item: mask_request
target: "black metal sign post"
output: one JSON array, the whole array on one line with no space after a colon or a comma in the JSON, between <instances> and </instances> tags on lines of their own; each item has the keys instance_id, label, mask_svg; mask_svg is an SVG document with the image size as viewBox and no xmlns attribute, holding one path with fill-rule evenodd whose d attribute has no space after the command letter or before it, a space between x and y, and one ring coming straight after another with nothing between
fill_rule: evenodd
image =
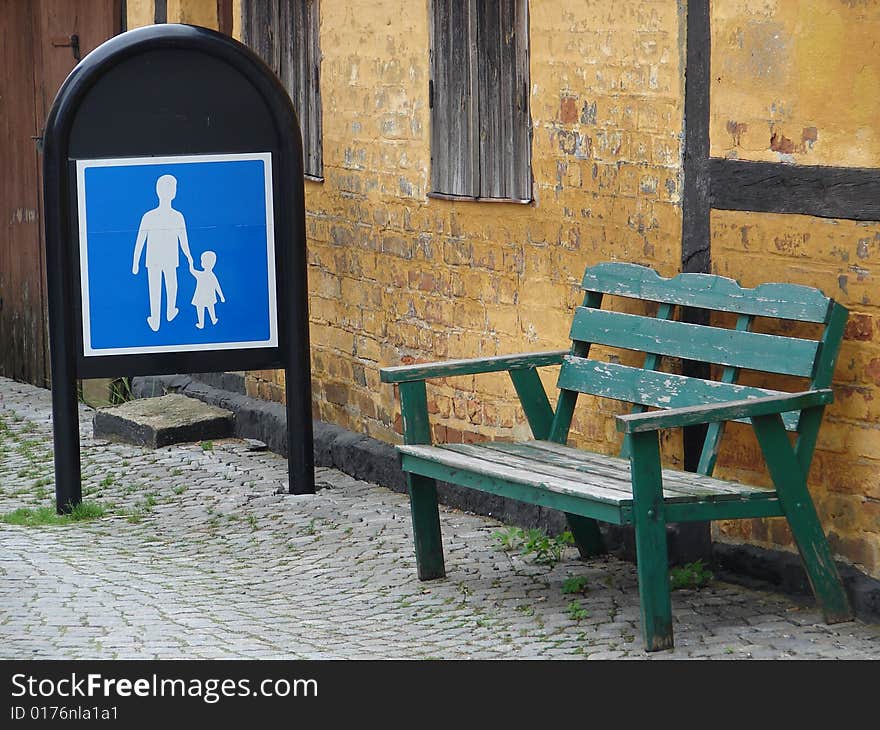
<instances>
[{"instance_id":1,"label":"black metal sign post","mask_svg":"<svg viewBox=\"0 0 880 730\"><path fill-rule=\"evenodd\" d=\"M270 69L244 45L211 30L183 25L159 25L134 30L112 38L87 56L70 74L55 99L44 133L44 187L57 510L65 513L82 500L76 378L278 368L286 369L289 492L314 493L302 145L298 122L288 96Z\"/></svg>"}]
</instances>

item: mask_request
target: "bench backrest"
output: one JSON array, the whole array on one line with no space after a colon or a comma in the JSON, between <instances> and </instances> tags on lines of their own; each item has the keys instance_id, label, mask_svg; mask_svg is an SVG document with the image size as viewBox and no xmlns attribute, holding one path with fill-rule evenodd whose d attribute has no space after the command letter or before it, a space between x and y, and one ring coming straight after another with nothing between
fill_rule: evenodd
<instances>
[{"instance_id":1,"label":"bench backrest","mask_svg":"<svg viewBox=\"0 0 880 730\"><path fill-rule=\"evenodd\" d=\"M682 274L667 280L648 267L625 263L605 263L586 269L582 285L585 295L583 307L578 307L571 327L572 351L561 367L558 384L561 391L550 439L565 442L578 393L583 393L632 403L637 411L648 407L673 408L763 396L780 392L736 384L740 369L809 378L811 388L829 387L848 314L847 310L815 288L792 284L764 284L752 289L741 288L733 279L707 274ZM825 325L820 341L750 331L756 316ZM719 382L658 371L663 357L673 357L723 366ZM808 467L819 425L819 418L803 419L798 411L783 416L786 428L800 434L799 452L803 453ZM677 307L736 314L734 329L673 320ZM642 368L638 368L589 358L592 343L646 353ZM604 295L613 295L658 303L656 316L644 316L600 309ZM708 475L712 473L723 428L713 425L707 434L698 470Z\"/></svg>"}]
</instances>

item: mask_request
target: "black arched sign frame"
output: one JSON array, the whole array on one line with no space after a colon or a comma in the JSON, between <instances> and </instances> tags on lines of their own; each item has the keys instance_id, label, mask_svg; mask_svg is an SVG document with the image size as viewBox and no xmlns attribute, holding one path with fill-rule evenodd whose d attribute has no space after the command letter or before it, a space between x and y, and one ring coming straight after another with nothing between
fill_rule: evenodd
<instances>
[{"instance_id":1,"label":"black arched sign frame","mask_svg":"<svg viewBox=\"0 0 880 730\"><path fill-rule=\"evenodd\" d=\"M76 379L82 378L280 368L286 369L287 447L291 493L314 493L302 141L298 121L286 91L263 61L239 42L209 29L183 25L159 25L133 30L108 40L80 62L63 84L50 111L44 135L44 186L47 271L57 509L66 512L82 500ZM274 229L274 267L276 326L274 342L262 346L195 350L91 355L83 347L83 313L76 161L212 155L245 155L255 153L270 155Z\"/></svg>"}]
</instances>

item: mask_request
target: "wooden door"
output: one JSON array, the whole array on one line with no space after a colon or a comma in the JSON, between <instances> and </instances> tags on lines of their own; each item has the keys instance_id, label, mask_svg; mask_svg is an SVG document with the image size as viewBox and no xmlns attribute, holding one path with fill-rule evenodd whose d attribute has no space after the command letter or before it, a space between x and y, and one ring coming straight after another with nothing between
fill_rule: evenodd
<instances>
[{"instance_id":1,"label":"wooden door","mask_svg":"<svg viewBox=\"0 0 880 730\"><path fill-rule=\"evenodd\" d=\"M39 150L43 125L57 90L80 58L123 28L122 0L0 0L0 28L2 32L2 69L0 73L0 159L4 168L0 180L0 375L44 386L49 384L47 328L47 309L43 236L41 156Z\"/></svg>"}]
</instances>

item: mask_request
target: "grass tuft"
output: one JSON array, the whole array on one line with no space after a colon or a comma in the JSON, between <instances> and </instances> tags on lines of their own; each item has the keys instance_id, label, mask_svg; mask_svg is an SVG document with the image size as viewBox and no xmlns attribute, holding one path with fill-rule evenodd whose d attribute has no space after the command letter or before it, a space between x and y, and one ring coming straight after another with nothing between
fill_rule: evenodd
<instances>
[{"instance_id":1,"label":"grass tuft","mask_svg":"<svg viewBox=\"0 0 880 730\"><path fill-rule=\"evenodd\" d=\"M93 502L84 501L73 508L69 514L58 515L55 508L50 506L45 506L34 508L19 508L10 512L0 515L0 521L9 524L24 526L64 525L73 522L81 522L96 519L104 516L105 512L104 508Z\"/></svg>"}]
</instances>

